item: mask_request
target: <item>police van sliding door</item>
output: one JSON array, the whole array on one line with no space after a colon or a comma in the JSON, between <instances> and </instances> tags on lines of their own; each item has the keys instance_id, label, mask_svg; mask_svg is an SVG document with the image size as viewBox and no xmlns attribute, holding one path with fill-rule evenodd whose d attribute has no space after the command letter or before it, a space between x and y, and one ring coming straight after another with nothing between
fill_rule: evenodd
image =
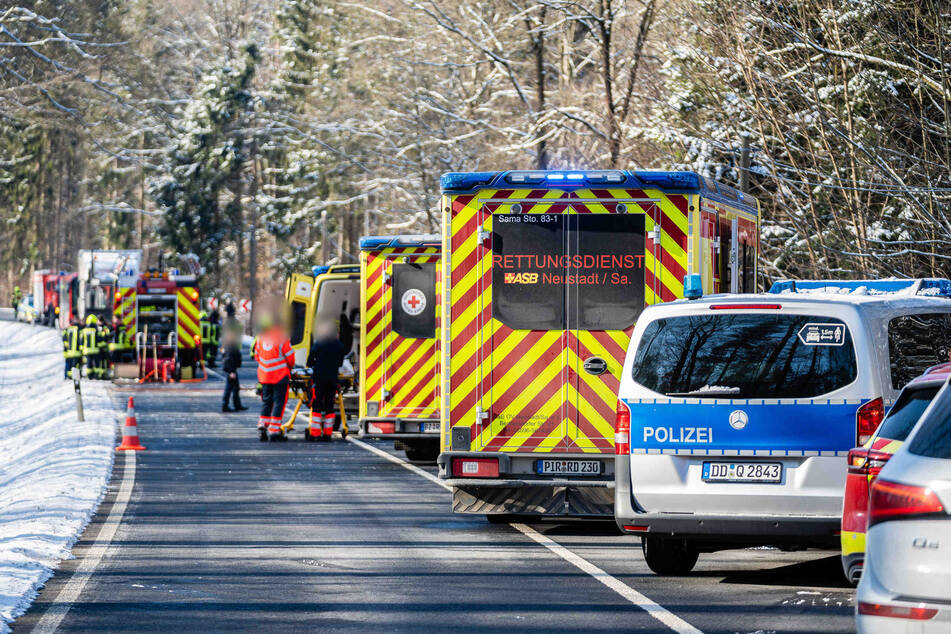
<instances>
[{"instance_id":1,"label":"police van sliding door","mask_svg":"<svg viewBox=\"0 0 951 634\"><path fill-rule=\"evenodd\" d=\"M566 420L566 448L568 452L613 453L614 422L620 376L631 328L645 305L646 266L655 266L660 260L645 253L647 218L644 212L653 213L657 206L647 203L632 203L587 205L568 216L569 266L566 283L568 350L568 408ZM652 255L660 248L651 241ZM652 278L657 281L661 277L656 274Z\"/></svg>"},{"instance_id":2,"label":"police van sliding door","mask_svg":"<svg viewBox=\"0 0 951 634\"><path fill-rule=\"evenodd\" d=\"M383 271L389 278L390 294L385 298L384 311L391 317L384 324L384 351L382 361L382 371L384 395L381 411L382 416L416 418L435 415L435 359L436 325L435 315L436 299L436 262L393 262L388 260Z\"/></svg>"}]
</instances>

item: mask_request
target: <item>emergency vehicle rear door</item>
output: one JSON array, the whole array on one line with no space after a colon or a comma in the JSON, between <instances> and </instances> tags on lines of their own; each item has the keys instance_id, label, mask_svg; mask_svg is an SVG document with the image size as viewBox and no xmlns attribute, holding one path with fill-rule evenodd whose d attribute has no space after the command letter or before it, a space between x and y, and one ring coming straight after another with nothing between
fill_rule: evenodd
<instances>
[{"instance_id":1,"label":"emergency vehicle rear door","mask_svg":"<svg viewBox=\"0 0 951 634\"><path fill-rule=\"evenodd\" d=\"M436 274L436 262L393 261L388 259L384 265L384 278L390 292L384 294L384 314L391 315L384 325L384 351L382 359L382 373L384 396L381 411L382 417L397 417L418 418L435 414Z\"/></svg>"},{"instance_id":2,"label":"emergency vehicle rear door","mask_svg":"<svg viewBox=\"0 0 951 634\"><path fill-rule=\"evenodd\" d=\"M478 360L483 373L478 386L480 423L474 445L489 451L549 451L563 446L567 400L567 333L564 314L565 303L564 280L567 273L567 205L549 200L524 199L489 202L483 207L491 242L491 259L480 258L479 280L491 279L491 294L479 291L480 336L491 340L480 342L480 350L488 351L488 357ZM486 321L492 321L493 329L482 327Z\"/></svg>"},{"instance_id":3,"label":"emergency vehicle rear door","mask_svg":"<svg viewBox=\"0 0 951 634\"><path fill-rule=\"evenodd\" d=\"M649 282L652 293L659 297L661 292L655 286L660 279L660 240L648 240L648 231L659 225L657 206L647 201L619 201L620 204L604 202L572 205L568 231L570 260L566 286L568 353L568 390L565 444L568 452L613 453L614 426L617 392L625 354L632 326L645 305L645 288Z\"/></svg>"}]
</instances>

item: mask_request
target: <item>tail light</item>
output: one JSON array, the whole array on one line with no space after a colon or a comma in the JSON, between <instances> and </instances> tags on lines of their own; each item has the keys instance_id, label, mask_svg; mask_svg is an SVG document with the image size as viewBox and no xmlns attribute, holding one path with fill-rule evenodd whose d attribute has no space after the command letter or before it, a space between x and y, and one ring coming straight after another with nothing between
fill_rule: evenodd
<instances>
[{"instance_id":1,"label":"tail light","mask_svg":"<svg viewBox=\"0 0 951 634\"><path fill-rule=\"evenodd\" d=\"M928 620L937 615L938 610L929 608L869 603L865 602L859 602L858 607L858 613L861 615L867 615L883 617L901 618L913 620Z\"/></svg>"},{"instance_id":2,"label":"tail light","mask_svg":"<svg viewBox=\"0 0 951 634\"><path fill-rule=\"evenodd\" d=\"M881 470L890 458L892 454L860 448L853 448L848 455L848 472L851 474L858 474L876 477Z\"/></svg>"},{"instance_id":3,"label":"tail light","mask_svg":"<svg viewBox=\"0 0 951 634\"><path fill-rule=\"evenodd\" d=\"M915 518L924 515L940 514L944 513L944 507L933 491L929 488L902 484L885 480L877 479L872 485L870 500L870 505L868 526L891 520Z\"/></svg>"},{"instance_id":4,"label":"tail light","mask_svg":"<svg viewBox=\"0 0 951 634\"><path fill-rule=\"evenodd\" d=\"M615 431L615 451L616 455L626 455L630 454L630 434L631 416L630 411L626 404L620 399L618 399L616 408Z\"/></svg>"},{"instance_id":5,"label":"tail light","mask_svg":"<svg viewBox=\"0 0 951 634\"><path fill-rule=\"evenodd\" d=\"M454 477L499 477L499 463L497 458L455 458L452 463L452 472Z\"/></svg>"},{"instance_id":6,"label":"tail light","mask_svg":"<svg viewBox=\"0 0 951 634\"><path fill-rule=\"evenodd\" d=\"M872 436L884 417L884 410L883 399L879 397L868 402L862 405L856 412L857 432L857 445L864 445Z\"/></svg>"}]
</instances>

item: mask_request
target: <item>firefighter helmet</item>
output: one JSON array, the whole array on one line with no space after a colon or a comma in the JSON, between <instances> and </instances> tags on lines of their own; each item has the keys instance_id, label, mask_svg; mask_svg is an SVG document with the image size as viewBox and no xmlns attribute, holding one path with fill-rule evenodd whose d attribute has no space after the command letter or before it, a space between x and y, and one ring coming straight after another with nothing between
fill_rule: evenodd
<instances>
[{"instance_id":1,"label":"firefighter helmet","mask_svg":"<svg viewBox=\"0 0 951 634\"><path fill-rule=\"evenodd\" d=\"M202 320L206 320L207 318L208 317L206 312L204 311L200 311L199 314L199 319Z\"/></svg>"},{"instance_id":2,"label":"firefighter helmet","mask_svg":"<svg viewBox=\"0 0 951 634\"><path fill-rule=\"evenodd\" d=\"M94 325L98 325L98 320L96 316L92 314L86 317L86 325L89 326Z\"/></svg>"}]
</instances>

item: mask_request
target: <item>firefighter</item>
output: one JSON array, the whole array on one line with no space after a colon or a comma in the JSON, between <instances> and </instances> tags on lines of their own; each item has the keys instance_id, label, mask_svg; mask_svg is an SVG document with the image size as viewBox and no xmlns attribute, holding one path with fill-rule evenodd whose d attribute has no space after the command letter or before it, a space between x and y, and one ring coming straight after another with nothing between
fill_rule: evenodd
<instances>
[{"instance_id":1,"label":"firefighter","mask_svg":"<svg viewBox=\"0 0 951 634\"><path fill-rule=\"evenodd\" d=\"M259 436L261 440L277 441L286 439L281 426L288 393L290 373L294 362L294 354L289 341L280 326L268 317L263 317L260 323L261 331L253 351L258 364L257 377L262 386L262 409L258 424Z\"/></svg>"},{"instance_id":2,"label":"firefighter","mask_svg":"<svg viewBox=\"0 0 951 634\"><path fill-rule=\"evenodd\" d=\"M86 377L92 379L96 379L100 377L99 364L99 349L97 340L98 332L98 321L95 315L89 315L86 319L85 325L80 332L81 342L81 351L84 358L86 370Z\"/></svg>"},{"instance_id":3,"label":"firefighter","mask_svg":"<svg viewBox=\"0 0 951 634\"><path fill-rule=\"evenodd\" d=\"M99 351L98 363L99 363L99 378L104 380L108 378L110 365L109 350L109 344L112 338L112 332L109 325L100 321L97 331L97 344Z\"/></svg>"},{"instance_id":4,"label":"firefighter","mask_svg":"<svg viewBox=\"0 0 951 634\"><path fill-rule=\"evenodd\" d=\"M64 351L64 358L65 378L69 379L72 368L82 363L82 355L80 331L78 323L74 320L63 331L62 335Z\"/></svg>"},{"instance_id":5,"label":"firefighter","mask_svg":"<svg viewBox=\"0 0 951 634\"><path fill-rule=\"evenodd\" d=\"M343 344L335 334L333 323L325 322L318 325L316 332L317 336L308 354L307 364L312 370L313 383L311 407L311 429L316 430L322 428L323 433L320 439L324 441L331 440L336 420L335 403L338 386L339 369L343 362L345 353Z\"/></svg>"},{"instance_id":6,"label":"firefighter","mask_svg":"<svg viewBox=\"0 0 951 634\"><path fill-rule=\"evenodd\" d=\"M126 328L122 328L118 319L114 317L111 331L112 335L108 345L109 357L112 364L129 360L127 354L131 351L132 347Z\"/></svg>"},{"instance_id":7,"label":"firefighter","mask_svg":"<svg viewBox=\"0 0 951 634\"><path fill-rule=\"evenodd\" d=\"M215 328L205 311L199 312L199 324L201 337L203 358L208 367L215 367L215 361L217 354L218 343Z\"/></svg>"},{"instance_id":8,"label":"firefighter","mask_svg":"<svg viewBox=\"0 0 951 634\"><path fill-rule=\"evenodd\" d=\"M207 360L209 367L214 368L217 360L217 356L221 345L221 323L220 314L217 309L213 309L208 315L209 326L212 346L208 353L211 357Z\"/></svg>"},{"instance_id":9,"label":"firefighter","mask_svg":"<svg viewBox=\"0 0 951 634\"><path fill-rule=\"evenodd\" d=\"M22 300L22 291L18 285L14 287L11 300L13 309L16 310Z\"/></svg>"}]
</instances>

